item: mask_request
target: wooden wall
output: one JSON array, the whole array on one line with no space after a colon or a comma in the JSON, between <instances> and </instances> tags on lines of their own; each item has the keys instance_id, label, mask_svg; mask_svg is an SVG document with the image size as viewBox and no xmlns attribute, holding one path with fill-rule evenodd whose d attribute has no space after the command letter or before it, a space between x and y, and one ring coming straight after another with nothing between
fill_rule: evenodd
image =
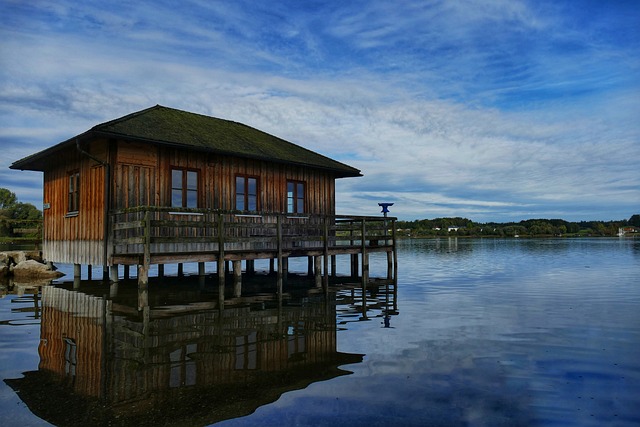
<instances>
[{"instance_id":1,"label":"wooden wall","mask_svg":"<svg viewBox=\"0 0 640 427\"><path fill-rule=\"evenodd\" d=\"M171 168L191 169L199 171L199 208L230 210L235 209L235 177L240 174L259 178L259 210L267 212L284 212L286 208L286 180L302 181L306 183L306 213L335 215L335 177L330 173L297 166L269 163L264 161L248 159L163 147L151 146L147 144L119 141L117 146L116 165L113 180L114 186L113 207L117 209L145 205L171 206Z\"/></svg>"},{"instance_id":2,"label":"wooden wall","mask_svg":"<svg viewBox=\"0 0 640 427\"><path fill-rule=\"evenodd\" d=\"M158 146L142 143L99 139L89 142L82 142L82 148L96 158L111 163L111 209L118 209L139 206L171 206L171 168L185 168L199 171L198 208L235 210L235 177L239 174L259 178L258 209L263 212L285 212L287 200L286 188L288 179L306 183L306 200L305 213L335 215L335 176L331 173L303 167ZM75 146L70 146L55 159L44 175L44 203L51 207L44 210L44 229L43 250L45 258L53 262L89 265L104 265L104 232L105 166L78 151ZM69 174L76 170L80 172L80 202L77 214L68 214L68 196Z\"/></svg>"},{"instance_id":3,"label":"wooden wall","mask_svg":"<svg viewBox=\"0 0 640 427\"><path fill-rule=\"evenodd\" d=\"M44 222L43 233L43 250L45 259L55 262L99 265L103 263L104 215L104 189L105 167L93 160L81 155L74 145L63 152L51 163L51 167L44 172L44 203L50 206L43 211ZM68 205L69 174L74 171L80 171L79 193L80 197L78 214L68 214ZM84 148L98 159L106 159L107 147L106 141L96 141Z\"/></svg>"}]
</instances>

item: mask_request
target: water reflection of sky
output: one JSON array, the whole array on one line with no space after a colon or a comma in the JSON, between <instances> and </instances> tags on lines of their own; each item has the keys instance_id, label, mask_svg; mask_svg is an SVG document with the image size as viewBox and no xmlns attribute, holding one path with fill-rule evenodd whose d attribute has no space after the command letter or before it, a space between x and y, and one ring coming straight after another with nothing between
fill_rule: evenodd
<instances>
[{"instance_id":1,"label":"water reflection of sky","mask_svg":"<svg viewBox=\"0 0 640 427\"><path fill-rule=\"evenodd\" d=\"M284 395L279 401L242 420L230 420L224 425L255 425L287 415L286 421L298 425L601 425L636 425L640 420L640 313L637 308L640 301L640 291L637 286L638 259L634 255L635 243L603 240L559 241L484 241L460 239L456 242L406 241L400 254L399 291L400 316L392 318L392 329L385 329L378 323L364 322L343 332L339 344L342 351L367 348L364 363L348 367L355 375L323 383L312 384L307 390Z\"/></svg>"}]
</instances>

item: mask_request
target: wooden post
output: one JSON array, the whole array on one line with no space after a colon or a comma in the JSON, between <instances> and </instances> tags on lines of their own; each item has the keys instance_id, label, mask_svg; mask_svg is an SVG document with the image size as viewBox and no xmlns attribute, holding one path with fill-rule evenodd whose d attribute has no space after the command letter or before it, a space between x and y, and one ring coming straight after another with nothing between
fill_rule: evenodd
<instances>
[{"instance_id":1,"label":"wooden post","mask_svg":"<svg viewBox=\"0 0 640 427\"><path fill-rule=\"evenodd\" d=\"M184 275L183 263L178 263L177 266L177 273L178 277L183 277Z\"/></svg>"},{"instance_id":2,"label":"wooden post","mask_svg":"<svg viewBox=\"0 0 640 427\"><path fill-rule=\"evenodd\" d=\"M164 264L158 264L158 278L163 278L164 276Z\"/></svg>"},{"instance_id":3,"label":"wooden post","mask_svg":"<svg viewBox=\"0 0 640 427\"><path fill-rule=\"evenodd\" d=\"M92 279L92 267L93 266L89 265L87 267L87 280L91 281Z\"/></svg>"},{"instance_id":4,"label":"wooden post","mask_svg":"<svg viewBox=\"0 0 640 427\"><path fill-rule=\"evenodd\" d=\"M246 269L245 267L246 273L247 275L251 275L250 276L255 274L255 260L251 259L245 261Z\"/></svg>"},{"instance_id":5,"label":"wooden post","mask_svg":"<svg viewBox=\"0 0 640 427\"><path fill-rule=\"evenodd\" d=\"M225 261L224 238L224 231L225 233L224 224L224 218L222 212L218 216L218 259L217 263L219 284L223 289L225 285Z\"/></svg>"},{"instance_id":6,"label":"wooden post","mask_svg":"<svg viewBox=\"0 0 640 427\"><path fill-rule=\"evenodd\" d=\"M395 219L393 219L392 222L392 236L393 258L393 279L395 284L397 285L397 271L398 267L397 246L397 241L396 230Z\"/></svg>"},{"instance_id":7,"label":"wooden post","mask_svg":"<svg viewBox=\"0 0 640 427\"><path fill-rule=\"evenodd\" d=\"M225 275L226 271L225 265L224 234L224 218L222 213L218 213L218 258L217 263L218 275L219 297L218 295L219 307L221 310L224 308L225 290Z\"/></svg>"},{"instance_id":8,"label":"wooden post","mask_svg":"<svg viewBox=\"0 0 640 427\"><path fill-rule=\"evenodd\" d=\"M335 255L331 255L331 273L332 277L336 277L337 273L337 256Z\"/></svg>"},{"instance_id":9,"label":"wooden post","mask_svg":"<svg viewBox=\"0 0 640 427\"><path fill-rule=\"evenodd\" d=\"M351 277L354 278L358 276L358 272L359 268L358 263L358 256L357 254L353 254L349 256L351 257L350 267ZM351 237L350 244L350 246L354 246L354 241L353 237L354 231L354 222L350 220L350 227L349 225L350 230L349 232Z\"/></svg>"},{"instance_id":10,"label":"wooden post","mask_svg":"<svg viewBox=\"0 0 640 427\"><path fill-rule=\"evenodd\" d=\"M237 298L241 296L242 278L241 260L233 260L233 271L234 279L233 283L234 287L234 291L233 296Z\"/></svg>"},{"instance_id":11,"label":"wooden post","mask_svg":"<svg viewBox=\"0 0 640 427\"><path fill-rule=\"evenodd\" d=\"M74 279L77 278L81 278L81 265L79 264L75 264L73 265L74 269Z\"/></svg>"},{"instance_id":12,"label":"wooden post","mask_svg":"<svg viewBox=\"0 0 640 427\"><path fill-rule=\"evenodd\" d=\"M144 253L141 265L138 266L138 286L148 286L148 276L150 264L150 254L151 232L151 227L150 214L147 210L144 217Z\"/></svg>"},{"instance_id":13,"label":"wooden post","mask_svg":"<svg viewBox=\"0 0 640 427\"><path fill-rule=\"evenodd\" d=\"M328 292L329 264L329 229L328 218L326 215L324 218L324 228L323 232L324 242L324 251L323 255L324 267L323 281L323 285L325 289L325 292Z\"/></svg>"},{"instance_id":14,"label":"wooden post","mask_svg":"<svg viewBox=\"0 0 640 427\"><path fill-rule=\"evenodd\" d=\"M308 256L307 259L308 263L307 268L308 268L307 275L310 277L314 276L314 257L312 256Z\"/></svg>"},{"instance_id":15,"label":"wooden post","mask_svg":"<svg viewBox=\"0 0 640 427\"><path fill-rule=\"evenodd\" d=\"M109 271L110 269L109 273L110 281L113 283L118 283L119 279L118 269L118 265L111 265Z\"/></svg>"},{"instance_id":16,"label":"wooden post","mask_svg":"<svg viewBox=\"0 0 640 427\"><path fill-rule=\"evenodd\" d=\"M269 261L269 274L272 275L275 273L275 260L274 258L270 258Z\"/></svg>"},{"instance_id":17,"label":"wooden post","mask_svg":"<svg viewBox=\"0 0 640 427\"><path fill-rule=\"evenodd\" d=\"M123 278L126 280L130 278L130 266L128 265L124 265L123 268Z\"/></svg>"},{"instance_id":18,"label":"wooden post","mask_svg":"<svg viewBox=\"0 0 640 427\"><path fill-rule=\"evenodd\" d=\"M199 286L202 291L205 287L206 272L205 263L203 262L199 262L198 265L198 276Z\"/></svg>"},{"instance_id":19,"label":"wooden post","mask_svg":"<svg viewBox=\"0 0 640 427\"><path fill-rule=\"evenodd\" d=\"M314 273L315 279L315 286L319 288L320 287L322 286L321 268L322 258L319 256L315 256L314 259L314 263L315 269L314 267L315 275Z\"/></svg>"},{"instance_id":20,"label":"wooden post","mask_svg":"<svg viewBox=\"0 0 640 427\"><path fill-rule=\"evenodd\" d=\"M351 277L355 278L359 276L359 262L358 255L356 254L352 254L351 256L350 254L351 260Z\"/></svg>"},{"instance_id":21,"label":"wooden post","mask_svg":"<svg viewBox=\"0 0 640 427\"><path fill-rule=\"evenodd\" d=\"M283 259L282 242L282 216L277 214L277 258L278 262L277 279L277 292L280 300L282 296L282 290L283 272L282 263Z\"/></svg>"},{"instance_id":22,"label":"wooden post","mask_svg":"<svg viewBox=\"0 0 640 427\"><path fill-rule=\"evenodd\" d=\"M365 220L364 217L361 221L361 244L362 256L362 280L361 284L362 290L362 314L364 319L367 319L367 289L369 269L369 263L367 250L366 243L366 227Z\"/></svg>"}]
</instances>

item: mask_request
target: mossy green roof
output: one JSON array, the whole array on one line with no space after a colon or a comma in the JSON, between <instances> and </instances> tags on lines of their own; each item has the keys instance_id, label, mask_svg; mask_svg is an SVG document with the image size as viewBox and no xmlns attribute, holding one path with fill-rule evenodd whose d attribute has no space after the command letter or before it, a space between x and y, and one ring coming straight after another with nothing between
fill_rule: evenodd
<instances>
[{"instance_id":1,"label":"mossy green roof","mask_svg":"<svg viewBox=\"0 0 640 427\"><path fill-rule=\"evenodd\" d=\"M156 105L156 106L107 122L94 126L85 134L95 134L111 138L143 141L163 145L167 145L234 156L264 160L316 168L331 171L338 177L360 176L360 171L357 169L267 133L240 123ZM48 150L44 151L15 162L11 167L15 169L29 169L30 160L42 160L41 154L45 154Z\"/></svg>"}]
</instances>

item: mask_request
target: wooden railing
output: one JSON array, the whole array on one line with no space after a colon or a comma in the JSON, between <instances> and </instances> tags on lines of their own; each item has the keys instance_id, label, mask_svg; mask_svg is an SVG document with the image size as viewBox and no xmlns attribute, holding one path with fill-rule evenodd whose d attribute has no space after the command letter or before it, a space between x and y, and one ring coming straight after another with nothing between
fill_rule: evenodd
<instances>
[{"instance_id":1,"label":"wooden railing","mask_svg":"<svg viewBox=\"0 0 640 427\"><path fill-rule=\"evenodd\" d=\"M314 250L329 251L364 248L380 249L392 247L395 242L395 218L360 216L344 216L296 215L277 213L264 213L252 214L215 210L154 207L136 207L113 212L111 218L111 243L114 255L145 255L179 253L200 253L213 252L219 254L243 252L264 253L264 257L277 252L303 255Z\"/></svg>"}]
</instances>

